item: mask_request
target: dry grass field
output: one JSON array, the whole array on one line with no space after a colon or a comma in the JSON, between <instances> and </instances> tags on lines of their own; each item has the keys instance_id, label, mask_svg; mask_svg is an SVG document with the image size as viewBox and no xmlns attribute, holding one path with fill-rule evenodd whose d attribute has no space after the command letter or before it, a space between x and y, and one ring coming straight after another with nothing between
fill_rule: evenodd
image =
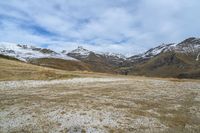
<instances>
[{"instance_id":1,"label":"dry grass field","mask_svg":"<svg viewBox=\"0 0 200 133\"><path fill-rule=\"evenodd\" d=\"M49 68L40 66L33 65L26 63L14 60L10 60L6 59L0 57L0 81L17 80L45 80L62 79L66 79L76 77L86 77L90 76L90 78L93 74L93 77L100 76L108 76L109 74L96 73L85 71L67 71L56 69Z\"/></svg>"},{"instance_id":2,"label":"dry grass field","mask_svg":"<svg viewBox=\"0 0 200 133\"><path fill-rule=\"evenodd\" d=\"M29 79L35 80L33 79L41 80L66 78L74 77L75 75L72 74L65 71L58 70L54 69L37 66L21 62L17 61L0 58L0 81L7 80L31 80Z\"/></svg>"},{"instance_id":3,"label":"dry grass field","mask_svg":"<svg viewBox=\"0 0 200 133\"><path fill-rule=\"evenodd\" d=\"M63 133L67 132L72 133L130 133L134 132L149 133L163 132L164 133L200 133L200 82L197 80L186 80L164 79L137 77L108 77L98 77L94 78L86 77L61 80L53 80L43 81L39 80L3 81L0 82L0 132L4 133L9 132L21 133L21 132L44 133Z\"/></svg>"}]
</instances>

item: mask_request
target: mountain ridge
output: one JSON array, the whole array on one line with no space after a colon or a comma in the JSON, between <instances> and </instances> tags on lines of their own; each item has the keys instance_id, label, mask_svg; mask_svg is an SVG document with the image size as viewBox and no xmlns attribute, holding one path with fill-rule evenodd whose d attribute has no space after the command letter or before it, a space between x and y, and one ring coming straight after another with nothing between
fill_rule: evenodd
<instances>
[{"instance_id":1,"label":"mountain ridge","mask_svg":"<svg viewBox=\"0 0 200 133\"><path fill-rule=\"evenodd\" d=\"M138 56L137 58L133 56L131 59L132 59L131 67L125 70L131 75L143 75L147 76L166 77L187 78L200 78L200 64L199 60L200 48L200 39L198 38L191 37L179 43L175 44L168 44L159 46L149 50L145 54L152 51L153 50L159 48L160 52L154 55L150 54L147 55L152 55L151 57L147 58L143 58L143 56Z\"/></svg>"},{"instance_id":2,"label":"mountain ridge","mask_svg":"<svg viewBox=\"0 0 200 133\"><path fill-rule=\"evenodd\" d=\"M5 43L0 43L0 54L6 56L10 56L19 60L34 64L39 65L61 69L74 71L75 70L82 70L98 72L131 75L158 76L159 77L181 77L188 78L187 77L192 77L190 73L196 77L200 77L200 66L199 62L200 54L200 38L191 37L186 39L179 43L175 43L163 44L150 49L140 54L134 55L130 57L126 57L120 54L101 52L92 51L88 50L81 46L69 52L64 51L60 52L56 52L50 49L43 48L39 48L31 46L26 45Z\"/></svg>"}]
</instances>

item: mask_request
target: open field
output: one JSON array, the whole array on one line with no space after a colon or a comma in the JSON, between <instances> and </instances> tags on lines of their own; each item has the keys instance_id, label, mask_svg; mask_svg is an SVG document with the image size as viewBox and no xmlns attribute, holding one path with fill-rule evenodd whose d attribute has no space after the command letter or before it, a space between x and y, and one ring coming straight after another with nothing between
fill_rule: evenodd
<instances>
[{"instance_id":1,"label":"open field","mask_svg":"<svg viewBox=\"0 0 200 133\"><path fill-rule=\"evenodd\" d=\"M173 132L184 133L196 133L200 132L200 81L162 79L138 77L121 77L113 78L115 77L88 78L76 78L65 80L35 81L34 80L24 81L0 81L0 132L32 132L36 133L41 132L72 132L70 133L78 132L82 133L87 132L117 132L121 133L134 132L144 132L151 133L158 132L169 133Z\"/></svg>"}]
</instances>

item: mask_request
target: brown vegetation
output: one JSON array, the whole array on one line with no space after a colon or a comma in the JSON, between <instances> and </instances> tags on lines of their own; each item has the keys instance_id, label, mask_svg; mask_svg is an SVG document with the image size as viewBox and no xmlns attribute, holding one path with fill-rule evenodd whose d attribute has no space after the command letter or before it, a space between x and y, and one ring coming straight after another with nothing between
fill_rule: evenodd
<instances>
[{"instance_id":1,"label":"brown vegetation","mask_svg":"<svg viewBox=\"0 0 200 133\"><path fill-rule=\"evenodd\" d=\"M37 79L38 80L52 79L67 78L74 77L76 76L71 73L67 73L69 72L53 69L37 66L22 62L18 61L10 60L2 58L0 58L0 80L33 80Z\"/></svg>"}]
</instances>

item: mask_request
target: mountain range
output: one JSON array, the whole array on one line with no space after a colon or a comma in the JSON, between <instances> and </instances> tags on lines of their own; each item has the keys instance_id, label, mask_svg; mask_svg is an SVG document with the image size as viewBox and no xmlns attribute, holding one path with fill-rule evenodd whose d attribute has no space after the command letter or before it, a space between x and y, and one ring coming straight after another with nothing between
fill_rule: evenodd
<instances>
[{"instance_id":1,"label":"mountain range","mask_svg":"<svg viewBox=\"0 0 200 133\"><path fill-rule=\"evenodd\" d=\"M76 49L68 53L66 49L61 52L56 52L50 49L43 48L39 48L32 46L10 43L6 43L4 42L0 43L0 57L2 58L13 59L32 64L60 69L74 71L90 71L107 73L129 75L140 75L145 76L164 77L187 78L200 78L200 38L191 37L179 43L162 44L143 53L129 57L126 57L120 54L109 53L97 52L88 50L80 46Z\"/></svg>"}]
</instances>

